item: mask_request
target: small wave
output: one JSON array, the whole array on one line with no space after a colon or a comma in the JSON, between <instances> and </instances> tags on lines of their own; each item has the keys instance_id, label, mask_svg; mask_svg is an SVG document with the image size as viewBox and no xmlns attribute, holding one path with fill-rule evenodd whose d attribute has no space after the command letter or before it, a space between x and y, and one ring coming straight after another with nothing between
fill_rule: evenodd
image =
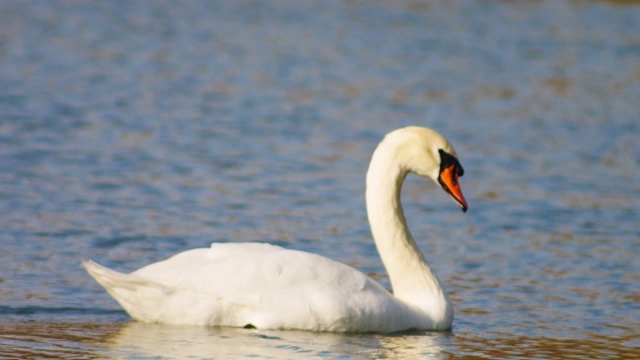
<instances>
[{"instance_id":1,"label":"small wave","mask_svg":"<svg viewBox=\"0 0 640 360\"><path fill-rule=\"evenodd\" d=\"M24 315L47 314L53 314L58 315L62 314L69 315L119 315L125 312L121 310L113 310L94 308L57 307L57 308L50 307L34 306L24 306L20 307L4 306L0 306L0 315Z\"/></svg>"}]
</instances>

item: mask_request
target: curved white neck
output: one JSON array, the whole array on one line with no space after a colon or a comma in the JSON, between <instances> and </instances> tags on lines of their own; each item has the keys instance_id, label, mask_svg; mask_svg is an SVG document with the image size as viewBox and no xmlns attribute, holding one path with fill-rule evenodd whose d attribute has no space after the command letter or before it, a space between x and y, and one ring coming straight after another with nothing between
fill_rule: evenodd
<instances>
[{"instance_id":1,"label":"curved white neck","mask_svg":"<svg viewBox=\"0 0 640 360\"><path fill-rule=\"evenodd\" d=\"M442 321L451 321L453 314L449 300L434 272L433 273L418 248L408 228L400 200L401 188L408 171L397 161L394 152L387 148L380 146L373 155L366 179L366 203L368 216L374 240L390 279L395 297L419 308L429 315L435 322Z\"/></svg>"}]
</instances>

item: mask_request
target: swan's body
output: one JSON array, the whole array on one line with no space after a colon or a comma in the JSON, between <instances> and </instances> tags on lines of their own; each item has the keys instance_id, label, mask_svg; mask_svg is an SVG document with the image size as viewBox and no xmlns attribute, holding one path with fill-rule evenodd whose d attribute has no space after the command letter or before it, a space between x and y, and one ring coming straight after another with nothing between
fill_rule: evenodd
<instances>
[{"instance_id":1,"label":"swan's body","mask_svg":"<svg viewBox=\"0 0 640 360\"><path fill-rule=\"evenodd\" d=\"M409 127L390 132L374 152L367 176L366 202L372 232L393 287L393 295L367 276L355 269L322 256L266 244L250 243L212 244L210 248L189 250L163 261L149 265L128 275L111 270L89 261L83 263L88 271L124 308L136 320L147 322L266 328L271 329L301 329L318 331L391 332L410 329L445 330L450 328L453 318L452 306L438 279L428 266L408 230L400 202L401 185L409 171L429 177L440 183L465 211L467 206L456 180L463 173L453 148L442 136L432 130L418 127Z\"/></svg>"}]
</instances>

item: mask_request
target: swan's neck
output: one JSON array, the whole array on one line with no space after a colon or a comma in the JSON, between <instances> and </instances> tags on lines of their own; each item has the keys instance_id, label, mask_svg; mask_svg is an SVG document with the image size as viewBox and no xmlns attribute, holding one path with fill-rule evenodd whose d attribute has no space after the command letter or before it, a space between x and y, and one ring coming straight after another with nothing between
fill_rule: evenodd
<instances>
[{"instance_id":1,"label":"swan's neck","mask_svg":"<svg viewBox=\"0 0 640 360\"><path fill-rule=\"evenodd\" d=\"M452 309L447 296L434 272L430 268L418 248L408 228L400 200L401 188L408 171L401 166L393 155L384 149L378 148L374 154L367 174L366 185L366 199L368 216L374 239L384 265L388 273L395 297L419 308L424 311L436 321L452 321Z\"/></svg>"}]
</instances>

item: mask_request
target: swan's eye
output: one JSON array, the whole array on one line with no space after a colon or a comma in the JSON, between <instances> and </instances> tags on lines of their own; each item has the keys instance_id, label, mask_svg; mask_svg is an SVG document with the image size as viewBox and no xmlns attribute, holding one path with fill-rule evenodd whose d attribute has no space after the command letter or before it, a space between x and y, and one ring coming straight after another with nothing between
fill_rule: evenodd
<instances>
[{"instance_id":1,"label":"swan's eye","mask_svg":"<svg viewBox=\"0 0 640 360\"><path fill-rule=\"evenodd\" d=\"M440 172L449 167L454 166L454 173L458 176L463 176L464 170L461 165L457 158L443 150L444 149L439 149L440 159Z\"/></svg>"}]
</instances>

